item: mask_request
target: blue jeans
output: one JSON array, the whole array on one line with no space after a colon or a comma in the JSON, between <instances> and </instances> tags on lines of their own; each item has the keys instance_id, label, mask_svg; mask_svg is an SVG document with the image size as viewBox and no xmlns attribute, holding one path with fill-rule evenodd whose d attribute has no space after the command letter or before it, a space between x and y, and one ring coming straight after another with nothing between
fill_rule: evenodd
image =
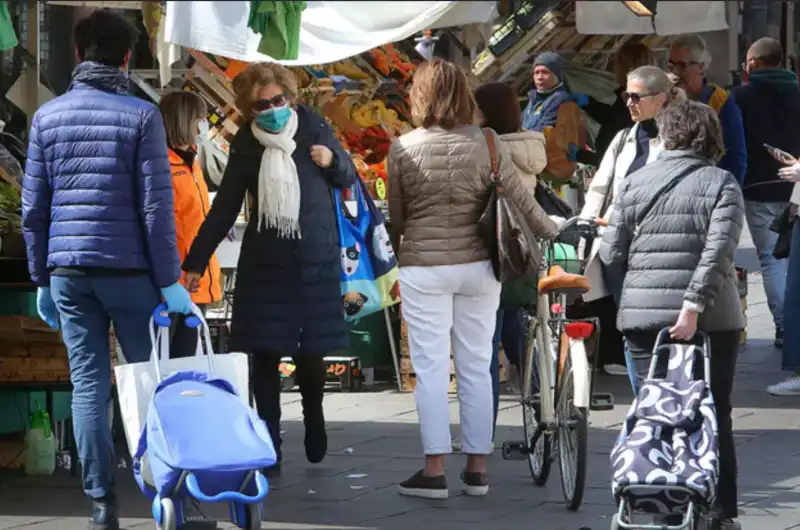
<instances>
[{"instance_id":1,"label":"blue jeans","mask_svg":"<svg viewBox=\"0 0 800 530\"><path fill-rule=\"evenodd\" d=\"M500 344L502 343L505 355L509 362L520 370L520 360L524 357L525 347L525 332L523 312L519 307L511 306L500 306L497 312L495 333L493 341L493 354L490 368L492 379L492 386L494 402L494 414L493 431L496 424L499 407L500 386L499 375L499 356Z\"/></svg>"},{"instance_id":2,"label":"blue jeans","mask_svg":"<svg viewBox=\"0 0 800 530\"><path fill-rule=\"evenodd\" d=\"M800 325L796 325L800 320L800 219L796 219L793 226L790 253L786 283L784 316L787 321L796 323L785 327L784 332L784 343L782 351L782 370L796 372L800 371Z\"/></svg>"},{"instance_id":3,"label":"blue jeans","mask_svg":"<svg viewBox=\"0 0 800 530\"><path fill-rule=\"evenodd\" d=\"M632 354L626 342L624 348L625 361L629 379L631 383L634 396L638 396L639 384L639 377L636 362L632 355Z\"/></svg>"},{"instance_id":4,"label":"blue jeans","mask_svg":"<svg viewBox=\"0 0 800 530\"><path fill-rule=\"evenodd\" d=\"M776 328L783 329L784 317L784 295L786 290L787 260L778 260L773 255L774 247L778 237L777 233L770 231L769 227L776 217L787 207L788 203L770 203L746 201L745 206L746 219L758 256L766 297Z\"/></svg>"},{"instance_id":5,"label":"blue jeans","mask_svg":"<svg viewBox=\"0 0 800 530\"><path fill-rule=\"evenodd\" d=\"M95 500L114 495L114 474L116 467L108 408L112 405L109 328L113 321L117 339L128 362L142 362L150 359L151 343L148 331L149 321L153 310L160 301L159 291L147 275L131 276L52 276L50 284L53 298L59 313L63 338L68 353L71 381L73 386L72 399L73 426L82 468L82 477L85 493Z\"/></svg>"}]
</instances>

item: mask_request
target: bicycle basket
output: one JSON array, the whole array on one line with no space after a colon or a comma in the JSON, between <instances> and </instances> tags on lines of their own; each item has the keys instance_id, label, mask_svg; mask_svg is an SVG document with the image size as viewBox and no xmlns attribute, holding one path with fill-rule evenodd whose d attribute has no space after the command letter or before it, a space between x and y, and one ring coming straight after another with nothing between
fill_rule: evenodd
<instances>
[{"instance_id":1,"label":"bicycle basket","mask_svg":"<svg viewBox=\"0 0 800 530\"><path fill-rule=\"evenodd\" d=\"M575 274L581 274L582 263L578 258L575 246L564 243L555 243L549 245L545 251L545 257L546 261L550 267L555 266L561 267L565 272Z\"/></svg>"}]
</instances>

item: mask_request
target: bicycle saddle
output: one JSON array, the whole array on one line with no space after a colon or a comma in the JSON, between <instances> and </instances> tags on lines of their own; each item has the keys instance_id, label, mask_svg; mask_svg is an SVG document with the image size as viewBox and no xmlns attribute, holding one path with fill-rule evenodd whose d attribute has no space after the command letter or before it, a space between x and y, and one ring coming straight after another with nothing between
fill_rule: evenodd
<instances>
[{"instance_id":1,"label":"bicycle saddle","mask_svg":"<svg viewBox=\"0 0 800 530\"><path fill-rule=\"evenodd\" d=\"M571 294L583 294L590 291L591 283L588 277L582 275L569 273L565 272L561 266L551 266L547 275L539 280L538 285L538 290L543 294L555 291L559 291Z\"/></svg>"}]
</instances>

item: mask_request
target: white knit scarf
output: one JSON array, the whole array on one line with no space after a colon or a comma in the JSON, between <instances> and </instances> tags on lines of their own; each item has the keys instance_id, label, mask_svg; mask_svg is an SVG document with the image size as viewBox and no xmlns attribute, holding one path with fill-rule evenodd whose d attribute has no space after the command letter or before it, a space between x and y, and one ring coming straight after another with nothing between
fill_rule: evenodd
<instances>
[{"instance_id":1,"label":"white knit scarf","mask_svg":"<svg viewBox=\"0 0 800 530\"><path fill-rule=\"evenodd\" d=\"M259 172L258 191L258 209L260 217L257 231L261 231L263 225L277 230L279 237L286 239L301 239L301 232L299 222L301 195L296 165L291 156L296 148L294 137L298 127L298 116L293 108L291 117L282 130L276 134L265 132L252 121L251 129L255 138L264 148Z\"/></svg>"}]
</instances>

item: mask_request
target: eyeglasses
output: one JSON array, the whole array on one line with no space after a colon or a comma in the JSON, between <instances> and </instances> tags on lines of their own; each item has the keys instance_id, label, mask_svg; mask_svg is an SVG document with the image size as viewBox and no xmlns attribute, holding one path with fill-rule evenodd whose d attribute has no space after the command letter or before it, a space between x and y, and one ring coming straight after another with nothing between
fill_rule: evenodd
<instances>
[{"instance_id":1,"label":"eyeglasses","mask_svg":"<svg viewBox=\"0 0 800 530\"><path fill-rule=\"evenodd\" d=\"M660 94L660 92L637 93L623 92L621 95L623 101L627 103L630 102L634 104L639 104L643 98L651 97Z\"/></svg>"},{"instance_id":2,"label":"eyeglasses","mask_svg":"<svg viewBox=\"0 0 800 530\"><path fill-rule=\"evenodd\" d=\"M287 101L285 94L279 94L270 99L261 99L256 101L253 105L253 109L257 112L261 112L275 107L279 107L285 105Z\"/></svg>"},{"instance_id":3,"label":"eyeglasses","mask_svg":"<svg viewBox=\"0 0 800 530\"><path fill-rule=\"evenodd\" d=\"M671 60L667 62L668 68L673 71L680 70L680 71L684 70L690 66L700 64L699 62L693 61L686 62L682 61L671 61Z\"/></svg>"}]
</instances>

